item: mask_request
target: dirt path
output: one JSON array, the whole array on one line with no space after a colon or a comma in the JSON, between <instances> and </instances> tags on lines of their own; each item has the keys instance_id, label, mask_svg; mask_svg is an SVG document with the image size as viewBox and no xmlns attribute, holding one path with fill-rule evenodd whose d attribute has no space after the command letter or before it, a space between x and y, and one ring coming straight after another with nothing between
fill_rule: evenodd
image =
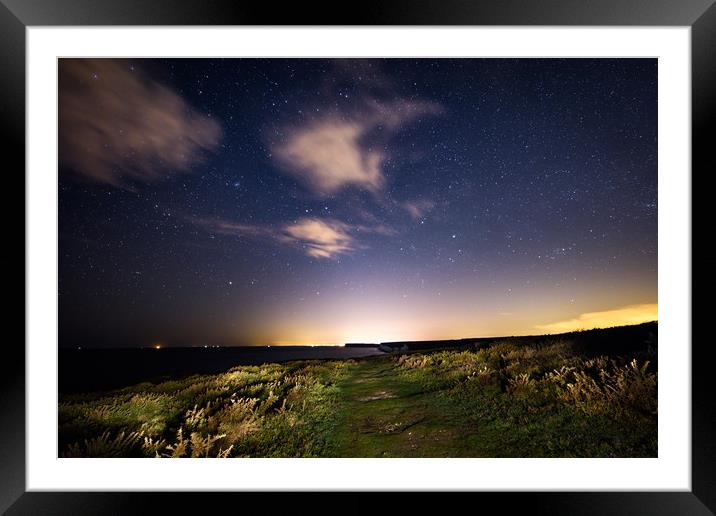
<instances>
[{"instance_id":1,"label":"dirt path","mask_svg":"<svg viewBox=\"0 0 716 516\"><path fill-rule=\"evenodd\" d=\"M341 391L341 404L344 408L339 433L339 457L443 457L464 455L464 441L461 437L466 429L457 428L451 420L450 415L438 393L424 393L420 386L410 382L400 375L394 363L388 359L359 361L338 384Z\"/></svg>"}]
</instances>

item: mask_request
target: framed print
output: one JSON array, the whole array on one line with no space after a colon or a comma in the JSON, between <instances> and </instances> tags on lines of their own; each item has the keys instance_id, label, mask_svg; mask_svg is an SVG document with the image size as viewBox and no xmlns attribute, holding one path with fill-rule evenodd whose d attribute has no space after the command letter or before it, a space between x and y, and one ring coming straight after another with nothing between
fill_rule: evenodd
<instances>
[{"instance_id":1,"label":"framed print","mask_svg":"<svg viewBox=\"0 0 716 516\"><path fill-rule=\"evenodd\" d=\"M519 508L550 507L549 511L588 514L614 512L710 514L714 511L713 403L709 397L709 349L692 336L692 180L713 163L706 135L713 119L715 9L710 2L607 2L598 6L560 0L523 5L510 2L380 3L349 17L311 8L280 10L220 2L208 9L194 2L129 6L121 2L3 2L2 8L5 142L25 174L25 340L9 343L12 367L3 381L2 506L11 514L119 510L134 513L151 500L163 505L172 491L201 491L199 498L173 497L184 509L208 496L261 498L259 491L348 491L361 508L375 503L373 491L444 491ZM288 510L293 502L282 495L274 499Z\"/></svg>"}]
</instances>

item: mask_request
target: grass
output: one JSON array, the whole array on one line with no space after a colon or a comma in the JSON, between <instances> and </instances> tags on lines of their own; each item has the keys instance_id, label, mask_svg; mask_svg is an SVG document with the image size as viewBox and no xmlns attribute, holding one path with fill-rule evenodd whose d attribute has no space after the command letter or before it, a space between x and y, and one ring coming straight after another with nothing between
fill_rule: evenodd
<instances>
[{"instance_id":1,"label":"grass","mask_svg":"<svg viewBox=\"0 0 716 516\"><path fill-rule=\"evenodd\" d=\"M59 444L62 457L605 457L655 457L657 453L657 391L656 350L653 342L631 342L625 353L606 355L595 352L593 332L548 338L503 340L457 349L415 352L344 361L307 361L236 367L223 374L199 376L156 384L141 384L116 391L62 396L59 405Z\"/></svg>"}]
</instances>

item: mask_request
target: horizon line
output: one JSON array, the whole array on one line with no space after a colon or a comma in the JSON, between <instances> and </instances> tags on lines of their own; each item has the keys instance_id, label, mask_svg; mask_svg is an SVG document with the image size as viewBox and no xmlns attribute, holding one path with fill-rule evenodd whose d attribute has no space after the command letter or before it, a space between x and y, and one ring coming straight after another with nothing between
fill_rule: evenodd
<instances>
[{"instance_id":1,"label":"horizon line","mask_svg":"<svg viewBox=\"0 0 716 516\"><path fill-rule=\"evenodd\" d=\"M242 348L289 348L296 347L307 348L365 346L376 346L403 343L453 342L472 340L489 340L500 339L556 336L593 331L658 323L658 318L654 320L631 324L578 329L566 332L519 335L509 335L478 337L464 337L440 339L406 340L398 340L375 342L345 342L341 344L248 344L226 345L178 345L152 344L137 346L94 347L72 345L68 346L58 345L58 349L63 350L127 350L146 349L150 350L165 349L219 349Z\"/></svg>"}]
</instances>

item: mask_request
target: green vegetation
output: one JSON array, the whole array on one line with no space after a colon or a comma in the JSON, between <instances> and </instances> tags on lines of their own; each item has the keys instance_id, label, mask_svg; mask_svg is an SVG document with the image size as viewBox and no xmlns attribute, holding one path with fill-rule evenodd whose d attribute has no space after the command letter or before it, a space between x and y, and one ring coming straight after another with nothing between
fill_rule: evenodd
<instances>
[{"instance_id":1,"label":"green vegetation","mask_svg":"<svg viewBox=\"0 0 716 516\"><path fill-rule=\"evenodd\" d=\"M626 354L607 356L586 350L578 333L554 338L504 340L460 349L416 352L345 361L308 361L237 367L220 375L200 376L157 384L141 384L112 392L62 396L59 407L59 437L61 457L328 457L653 457L657 455L657 393L656 352L650 343L640 342Z\"/></svg>"}]
</instances>

